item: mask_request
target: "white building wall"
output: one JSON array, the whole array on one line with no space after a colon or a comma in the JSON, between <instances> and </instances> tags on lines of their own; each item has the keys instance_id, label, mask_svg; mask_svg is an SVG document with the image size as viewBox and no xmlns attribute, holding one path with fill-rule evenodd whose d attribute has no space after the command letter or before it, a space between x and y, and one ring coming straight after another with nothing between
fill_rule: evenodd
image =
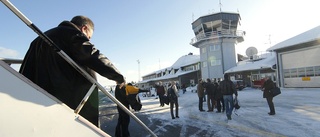
<instances>
[{"instance_id":1,"label":"white building wall","mask_svg":"<svg viewBox=\"0 0 320 137\"><path fill-rule=\"evenodd\" d=\"M223 72L235 66L236 66L236 60L235 43L235 39L230 39L226 38L224 39L223 40L223 46L222 44L223 52L223 64L224 64L223 68Z\"/></svg>"},{"instance_id":2,"label":"white building wall","mask_svg":"<svg viewBox=\"0 0 320 137\"><path fill-rule=\"evenodd\" d=\"M305 68L306 68L310 67L316 69L320 67L320 60L319 62L320 56L320 45L316 45L316 46L310 48L306 48L279 53L279 59L280 74L281 82L283 87L320 87L320 78L319 74L314 74L314 76L301 76L301 73L302 75L304 70L306 74L307 72ZM315 69L313 73L317 73Z\"/></svg>"},{"instance_id":3,"label":"white building wall","mask_svg":"<svg viewBox=\"0 0 320 137\"><path fill-rule=\"evenodd\" d=\"M318 77L311 77L310 80L304 80L301 78L285 78L284 81L284 85L285 83L284 87L301 87L299 88L304 87L320 87L320 76L316 76Z\"/></svg>"}]
</instances>

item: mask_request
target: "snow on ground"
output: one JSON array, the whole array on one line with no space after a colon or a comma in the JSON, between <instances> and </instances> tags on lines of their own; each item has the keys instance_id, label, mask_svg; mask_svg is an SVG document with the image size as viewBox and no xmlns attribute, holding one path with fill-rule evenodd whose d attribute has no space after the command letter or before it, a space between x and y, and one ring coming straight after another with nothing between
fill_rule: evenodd
<instances>
[{"instance_id":1,"label":"snow on ground","mask_svg":"<svg viewBox=\"0 0 320 137\"><path fill-rule=\"evenodd\" d=\"M259 89L245 88L244 90L237 92L239 93L238 100L239 98L241 108L235 112L239 115L233 113L232 120L226 120L225 113L205 112L200 112L198 109L198 98L196 93L186 92L185 94L179 93L179 119L171 119L169 106L160 107L158 99L154 97L141 97L143 106L141 112L134 112L139 118L147 117L148 120L143 121L154 133L160 137L187 137L213 137L211 136L220 137L247 136L248 137L262 137L275 136L280 137L284 136L297 137L307 137L320 136L320 103L319 99L320 95L320 90L317 88L302 88L282 89L282 94L274 98L274 102L276 111L276 115L272 116L268 115L269 110L266 99L262 98L262 93ZM139 125L129 126L130 131L132 134ZM138 136L150 136L148 133L144 134L143 133ZM207 103L204 101L204 109L207 110ZM134 124L134 120L132 120L130 124Z\"/></svg>"}]
</instances>

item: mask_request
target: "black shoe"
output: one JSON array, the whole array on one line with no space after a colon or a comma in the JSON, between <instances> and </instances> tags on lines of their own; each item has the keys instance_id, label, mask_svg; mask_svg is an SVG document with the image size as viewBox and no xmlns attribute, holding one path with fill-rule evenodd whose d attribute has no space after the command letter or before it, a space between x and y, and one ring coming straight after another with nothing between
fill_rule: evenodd
<instances>
[{"instance_id":1,"label":"black shoe","mask_svg":"<svg viewBox=\"0 0 320 137\"><path fill-rule=\"evenodd\" d=\"M175 119L175 117L172 117L172 119Z\"/></svg>"},{"instance_id":2,"label":"black shoe","mask_svg":"<svg viewBox=\"0 0 320 137\"><path fill-rule=\"evenodd\" d=\"M227 115L228 120L232 120L231 116L229 115Z\"/></svg>"},{"instance_id":3,"label":"black shoe","mask_svg":"<svg viewBox=\"0 0 320 137\"><path fill-rule=\"evenodd\" d=\"M200 112L206 111L204 110L200 110Z\"/></svg>"},{"instance_id":4,"label":"black shoe","mask_svg":"<svg viewBox=\"0 0 320 137\"><path fill-rule=\"evenodd\" d=\"M268 112L270 113L267 114L271 115L275 115L275 113Z\"/></svg>"},{"instance_id":5,"label":"black shoe","mask_svg":"<svg viewBox=\"0 0 320 137\"><path fill-rule=\"evenodd\" d=\"M216 113L221 113L221 111L216 111Z\"/></svg>"},{"instance_id":6,"label":"black shoe","mask_svg":"<svg viewBox=\"0 0 320 137\"><path fill-rule=\"evenodd\" d=\"M206 112L213 112L213 110L209 110Z\"/></svg>"},{"instance_id":7,"label":"black shoe","mask_svg":"<svg viewBox=\"0 0 320 137\"><path fill-rule=\"evenodd\" d=\"M176 118L179 118L179 116L176 116Z\"/></svg>"}]
</instances>

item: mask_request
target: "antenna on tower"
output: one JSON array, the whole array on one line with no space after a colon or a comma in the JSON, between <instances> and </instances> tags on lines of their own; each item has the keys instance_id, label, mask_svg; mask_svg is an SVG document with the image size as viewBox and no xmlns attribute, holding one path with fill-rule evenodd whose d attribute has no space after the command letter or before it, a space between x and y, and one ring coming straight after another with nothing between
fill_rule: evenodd
<instances>
[{"instance_id":1,"label":"antenna on tower","mask_svg":"<svg viewBox=\"0 0 320 137\"><path fill-rule=\"evenodd\" d=\"M220 13L222 11L221 8L222 7L221 0L219 0L219 1Z\"/></svg>"},{"instance_id":2,"label":"antenna on tower","mask_svg":"<svg viewBox=\"0 0 320 137\"><path fill-rule=\"evenodd\" d=\"M270 46L271 44L271 34L269 34L269 40L268 38L269 41Z\"/></svg>"},{"instance_id":3,"label":"antenna on tower","mask_svg":"<svg viewBox=\"0 0 320 137\"><path fill-rule=\"evenodd\" d=\"M264 43L265 44L270 44L271 47L271 34L269 34L268 37L268 42Z\"/></svg>"},{"instance_id":4,"label":"antenna on tower","mask_svg":"<svg viewBox=\"0 0 320 137\"><path fill-rule=\"evenodd\" d=\"M194 13L192 13L192 22L194 22Z\"/></svg>"},{"instance_id":5,"label":"antenna on tower","mask_svg":"<svg viewBox=\"0 0 320 137\"><path fill-rule=\"evenodd\" d=\"M269 34L269 39L268 37L269 43L270 48L271 46L271 34Z\"/></svg>"}]
</instances>

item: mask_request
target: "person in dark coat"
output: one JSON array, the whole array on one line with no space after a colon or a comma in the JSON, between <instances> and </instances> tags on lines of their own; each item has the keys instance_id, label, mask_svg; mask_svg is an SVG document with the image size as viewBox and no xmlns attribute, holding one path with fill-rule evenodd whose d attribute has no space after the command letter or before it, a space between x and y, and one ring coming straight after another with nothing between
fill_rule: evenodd
<instances>
[{"instance_id":1,"label":"person in dark coat","mask_svg":"<svg viewBox=\"0 0 320 137\"><path fill-rule=\"evenodd\" d=\"M130 135L128 128L129 126L130 120L130 116L123 110L117 105L117 109L119 114L118 118L118 122L116 127L115 134L116 137L129 137ZM129 103L127 99L126 93L126 89L125 88L121 88L121 90L118 85L117 85L115 89L115 95L116 99L120 102L128 109L129 109Z\"/></svg>"},{"instance_id":2,"label":"person in dark coat","mask_svg":"<svg viewBox=\"0 0 320 137\"><path fill-rule=\"evenodd\" d=\"M168 94L170 106L170 112L172 119L179 118L179 110L178 95L179 97L178 92L175 81L171 81L168 86L168 91L167 89L168 93L166 94ZM174 117L174 112L173 114L174 110L173 109L175 106L175 115Z\"/></svg>"},{"instance_id":3,"label":"person in dark coat","mask_svg":"<svg viewBox=\"0 0 320 137\"><path fill-rule=\"evenodd\" d=\"M144 92L149 92L148 90L144 90L134 86L130 83L128 83L128 84L121 88L120 87L119 85L116 86L115 91L115 95L116 99L120 102L128 109L130 109L129 106L136 111L138 111L140 110L142 106L140 100L138 96L139 93ZM118 137L129 137L130 135L129 131L130 117L119 105L117 105L117 109L119 114L118 121L115 132L115 136Z\"/></svg>"},{"instance_id":4,"label":"person in dark coat","mask_svg":"<svg viewBox=\"0 0 320 137\"><path fill-rule=\"evenodd\" d=\"M186 90L186 86L187 85L183 84L182 85L183 94L185 94Z\"/></svg>"},{"instance_id":5,"label":"person in dark coat","mask_svg":"<svg viewBox=\"0 0 320 137\"><path fill-rule=\"evenodd\" d=\"M227 119L229 120L233 119L231 117L234 106L233 95L234 93L237 98L238 94L234 84L229 78L229 76L228 74L224 74L224 80L220 82L218 90L221 90L221 92L223 95L223 96L225 107Z\"/></svg>"},{"instance_id":6,"label":"person in dark coat","mask_svg":"<svg viewBox=\"0 0 320 137\"><path fill-rule=\"evenodd\" d=\"M70 108L75 110L92 85L92 83L88 80L64 59L58 55L56 50L45 42L42 38L38 37L31 43L25 56L19 71L23 75L70 107ZM125 81L123 76L107 57L100 53L100 51L94 47L94 45L89 41L93 34L94 26L93 22L88 18L84 16L74 16L71 21L63 21L58 26L47 31L45 33L50 39L74 61L91 76L96 79L96 72L105 77L116 82L121 87L123 86ZM98 90L96 88L91 95L81 110L79 114L98 127L99 127L99 113Z\"/></svg>"},{"instance_id":7,"label":"person in dark coat","mask_svg":"<svg viewBox=\"0 0 320 137\"><path fill-rule=\"evenodd\" d=\"M138 94L142 92L149 92L149 90L147 90L141 89L135 86L130 83L128 83L125 87L127 99L132 109L134 109L136 111L140 111L142 107L141 101L139 96Z\"/></svg>"},{"instance_id":8,"label":"person in dark coat","mask_svg":"<svg viewBox=\"0 0 320 137\"><path fill-rule=\"evenodd\" d=\"M197 92L199 100L199 106L198 104L199 111L206 111L204 110L203 109L203 105L204 91L203 83L202 79L199 79L199 82L197 86Z\"/></svg>"},{"instance_id":9,"label":"person in dark coat","mask_svg":"<svg viewBox=\"0 0 320 137\"><path fill-rule=\"evenodd\" d=\"M166 90L161 81L155 86L157 94L159 97L160 106L163 107L165 103L164 98L164 96L166 92Z\"/></svg>"},{"instance_id":10,"label":"person in dark coat","mask_svg":"<svg viewBox=\"0 0 320 137\"><path fill-rule=\"evenodd\" d=\"M264 79L265 81L262 86L263 96L263 98L266 98L270 111L268 114L271 115L275 115L275 110L273 101L273 97L270 91L270 90L274 88L275 86L274 82L268 77L265 77Z\"/></svg>"},{"instance_id":11,"label":"person in dark coat","mask_svg":"<svg viewBox=\"0 0 320 137\"><path fill-rule=\"evenodd\" d=\"M215 91L216 95L215 93L215 98L217 106L217 113L220 113L225 111L225 107L223 97L221 90L217 89L216 93ZM216 79L214 79L214 85L217 87L219 87L219 85L216 81Z\"/></svg>"},{"instance_id":12,"label":"person in dark coat","mask_svg":"<svg viewBox=\"0 0 320 137\"><path fill-rule=\"evenodd\" d=\"M215 104L215 98L214 100L215 91L217 90L217 86L216 88L215 86L211 81L208 77L207 82L205 85L205 89L207 93L207 102L208 112L213 112Z\"/></svg>"}]
</instances>

